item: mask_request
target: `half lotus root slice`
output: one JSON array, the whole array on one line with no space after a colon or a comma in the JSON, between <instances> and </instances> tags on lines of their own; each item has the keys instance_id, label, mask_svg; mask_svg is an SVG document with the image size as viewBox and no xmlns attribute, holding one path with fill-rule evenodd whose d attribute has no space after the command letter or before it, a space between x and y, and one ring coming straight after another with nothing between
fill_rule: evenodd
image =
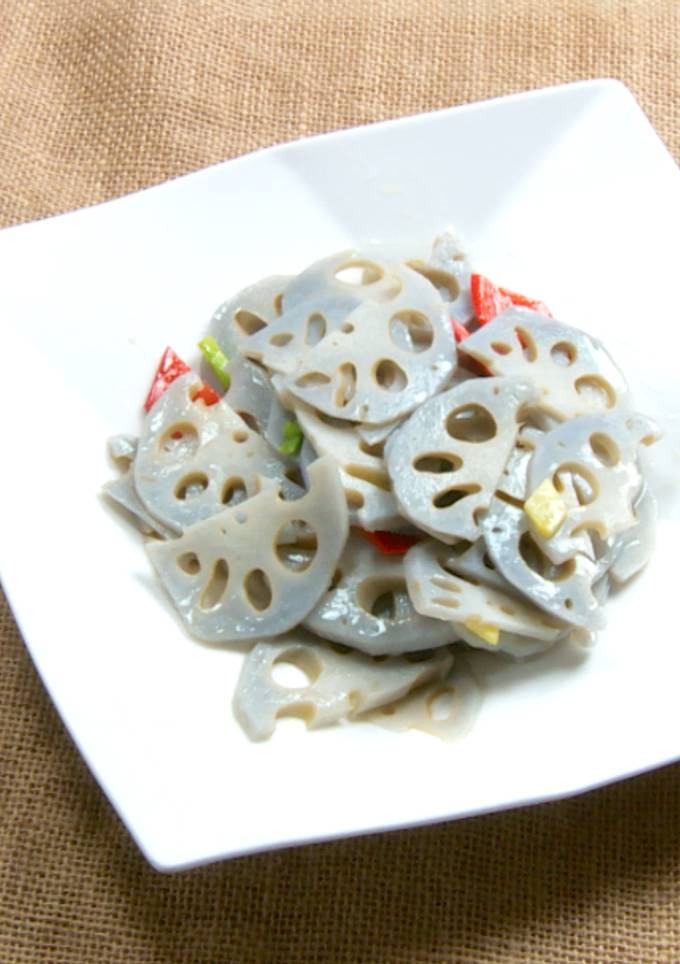
<instances>
[{"instance_id":1,"label":"half lotus root slice","mask_svg":"<svg viewBox=\"0 0 680 964\"><path fill-rule=\"evenodd\" d=\"M598 340L577 329L545 317L528 308L514 307L507 310L466 339L460 350L483 365L495 375L524 378L536 385L540 392L540 407L548 413L561 420L584 414L629 407L628 386L621 372Z\"/></svg>"},{"instance_id":2,"label":"half lotus root slice","mask_svg":"<svg viewBox=\"0 0 680 964\"><path fill-rule=\"evenodd\" d=\"M400 558L383 555L358 534L351 533L333 579L332 585L304 621L306 627L321 637L339 642L372 655L397 654L439 647L454 641L457 637L451 627L439 620L429 619L416 612L408 595L403 564Z\"/></svg>"},{"instance_id":3,"label":"half lotus root slice","mask_svg":"<svg viewBox=\"0 0 680 964\"><path fill-rule=\"evenodd\" d=\"M352 421L379 424L391 421L411 411L442 388L453 373L456 361L456 345L445 304L435 288L415 271L405 267L398 270L403 283L399 294L388 302L364 301L348 316L342 325L305 353L302 364L285 379L289 391L298 398L330 416Z\"/></svg>"},{"instance_id":4,"label":"half lotus root slice","mask_svg":"<svg viewBox=\"0 0 680 964\"><path fill-rule=\"evenodd\" d=\"M446 565L447 549L433 540L427 540L412 547L403 559L409 595L416 610L424 615L458 624L466 624L468 629L487 627L553 643L564 633L564 626L551 619L530 603L488 587L470 582L450 572Z\"/></svg>"},{"instance_id":5,"label":"half lotus root slice","mask_svg":"<svg viewBox=\"0 0 680 964\"><path fill-rule=\"evenodd\" d=\"M257 644L246 657L233 699L234 714L249 737L254 740L265 740L273 734L278 719L288 716L302 718L310 728L331 724L345 718L351 718L398 699L420 684L445 675L452 665L454 656L446 649L433 653L427 659L413 661L397 656L378 661L364 654L327 644L298 629L283 639ZM288 687L275 680L277 664L290 664L303 673L307 679L307 686Z\"/></svg>"},{"instance_id":6,"label":"half lotus root slice","mask_svg":"<svg viewBox=\"0 0 680 964\"><path fill-rule=\"evenodd\" d=\"M320 417L314 409L295 399L295 415L307 439L319 455L331 455L337 463L349 506L351 522L371 531L378 529L402 530L406 524L399 511L383 459L369 453L367 445L358 434L356 428L348 423L331 424Z\"/></svg>"},{"instance_id":7,"label":"half lotus root slice","mask_svg":"<svg viewBox=\"0 0 680 964\"><path fill-rule=\"evenodd\" d=\"M471 271L467 256L461 241L454 233L449 231L435 238L430 256L426 261L407 261L408 265L423 274L440 292L452 317L464 324L474 316L474 310L471 299L470 284Z\"/></svg>"},{"instance_id":8,"label":"half lotus root slice","mask_svg":"<svg viewBox=\"0 0 680 964\"><path fill-rule=\"evenodd\" d=\"M324 457L309 467L310 490L299 500L284 502L273 489L265 491L244 503L193 526L179 538L166 543L147 545L147 551L162 583L190 631L199 638L210 642L235 641L278 635L291 629L305 618L327 588L345 544L348 532L347 511L343 491L333 461Z\"/></svg>"},{"instance_id":9,"label":"half lotus root slice","mask_svg":"<svg viewBox=\"0 0 680 964\"><path fill-rule=\"evenodd\" d=\"M602 574L598 563L580 554L560 566L554 566L542 552L529 531L529 520L523 509L494 498L482 522L483 534L490 557L504 577L535 605L553 617L574 626L599 630L604 624L604 618L592 588L594 583Z\"/></svg>"},{"instance_id":10,"label":"half lotus root slice","mask_svg":"<svg viewBox=\"0 0 680 964\"><path fill-rule=\"evenodd\" d=\"M534 492L545 479L552 481L558 490L564 490L566 484L581 498L564 499L570 507L563 523L551 538L537 540L548 557L556 564L565 561L580 551L579 536L594 530L603 541L622 532L636 524L634 508L644 483L638 461L639 445L650 445L659 438L659 430L651 419L643 415L621 412L608 414L582 416L560 425L537 441L528 474L529 492Z\"/></svg>"},{"instance_id":11,"label":"half lotus root slice","mask_svg":"<svg viewBox=\"0 0 680 964\"><path fill-rule=\"evenodd\" d=\"M187 373L172 383L151 410L144 423L134 464L134 482L137 493L146 509L168 527L180 531L254 495L269 484L292 496L302 491L285 477L286 465L276 452L223 401L207 407L202 401L192 401L192 394L202 385L195 373Z\"/></svg>"},{"instance_id":12,"label":"half lotus root slice","mask_svg":"<svg viewBox=\"0 0 680 964\"><path fill-rule=\"evenodd\" d=\"M402 733L411 730L417 730L449 742L459 740L470 731L478 715L482 700L481 690L465 658L457 654L454 663L445 676L433 679L414 689L396 702L381 706L362 717L366 721L393 731Z\"/></svg>"},{"instance_id":13,"label":"half lotus root slice","mask_svg":"<svg viewBox=\"0 0 680 964\"><path fill-rule=\"evenodd\" d=\"M242 290L218 308L210 322L207 334L212 335L231 360L243 344L273 321L281 314L283 297L290 279L286 276L275 275L264 279Z\"/></svg>"},{"instance_id":14,"label":"half lotus root slice","mask_svg":"<svg viewBox=\"0 0 680 964\"><path fill-rule=\"evenodd\" d=\"M522 406L535 400L535 390L527 383L512 379L496 378L480 378L467 381L423 404L403 425L390 435L385 447L385 460L397 502L403 514L420 528L449 543L462 539L473 542L480 536L478 516L489 504L514 445L518 430L518 419Z\"/></svg>"}]
</instances>

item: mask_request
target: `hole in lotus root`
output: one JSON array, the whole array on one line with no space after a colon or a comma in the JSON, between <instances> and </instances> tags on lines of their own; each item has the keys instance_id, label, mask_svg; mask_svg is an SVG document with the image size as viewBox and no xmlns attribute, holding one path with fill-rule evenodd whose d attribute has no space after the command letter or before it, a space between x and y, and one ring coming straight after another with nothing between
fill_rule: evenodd
<instances>
[{"instance_id":1,"label":"hole in lotus root","mask_svg":"<svg viewBox=\"0 0 680 964\"><path fill-rule=\"evenodd\" d=\"M208 476L202 472L197 472L186 476L179 481L176 486L174 492L175 498L183 501L192 499L201 494L207 489L209 482Z\"/></svg>"},{"instance_id":2,"label":"hole in lotus root","mask_svg":"<svg viewBox=\"0 0 680 964\"><path fill-rule=\"evenodd\" d=\"M434 508L441 509L449 508L462 499L469 495L480 491L480 485L470 484L472 485L457 487L452 487L434 495L432 502Z\"/></svg>"},{"instance_id":3,"label":"hole in lotus root","mask_svg":"<svg viewBox=\"0 0 680 964\"><path fill-rule=\"evenodd\" d=\"M194 426L189 423L180 423L172 426L165 432L160 441L159 446L160 452L171 456L176 460L187 460L193 457L198 449L200 443L198 433Z\"/></svg>"},{"instance_id":4,"label":"hole in lotus root","mask_svg":"<svg viewBox=\"0 0 680 964\"><path fill-rule=\"evenodd\" d=\"M515 334L526 360L531 363L535 362L538 356L537 348L534 340L531 334L525 329L521 327L515 327Z\"/></svg>"},{"instance_id":5,"label":"hole in lotus root","mask_svg":"<svg viewBox=\"0 0 680 964\"><path fill-rule=\"evenodd\" d=\"M449 301L453 301L460 295L460 286L455 276L445 270L432 267L421 261L407 261L407 266L416 271L430 282L437 290L443 299Z\"/></svg>"},{"instance_id":6,"label":"hole in lotus root","mask_svg":"<svg viewBox=\"0 0 680 964\"><path fill-rule=\"evenodd\" d=\"M374 378L380 388L393 393L397 393L403 391L409 382L405 372L397 363L390 359L382 359L376 363L373 373Z\"/></svg>"},{"instance_id":7,"label":"hole in lotus root","mask_svg":"<svg viewBox=\"0 0 680 964\"><path fill-rule=\"evenodd\" d=\"M445 428L448 434L456 440L471 443L481 443L486 442L494 438L497 432L496 422L490 412L482 406L473 403L456 409L447 416L445 423Z\"/></svg>"},{"instance_id":8,"label":"hole in lotus root","mask_svg":"<svg viewBox=\"0 0 680 964\"><path fill-rule=\"evenodd\" d=\"M239 477L231 477L224 482L221 494L221 503L228 506L236 505L244 501L247 497L246 487L243 479Z\"/></svg>"},{"instance_id":9,"label":"hole in lotus root","mask_svg":"<svg viewBox=\"0 0 680 964\"><path fill-rule=\"evenodd\" d=\"M344 264L338 267L335 272L335 278L343 284L353 287L367 286L377 283L384 275L383 269L376 263L369 261L353 261Z\"/></svg>"},{"instance_id":10,"label":"hole in lotus root","mask_svg":"<svg viewBox=\"0 0 680 964\"><path fill-rule=\"evenodd\" d=\"M359 449L364 453L377 458L382 458L384 454L384 448L385 442L383 441L373 444L370 443L363 439L359 440Z\"/></svg>"},{"instance_id":11,"label":"hole in lotus root","mask_svg":"<svg viewBox=\"0 0 680 964\"><path fill-rule=\"evenodd\" d=\"M351 477L359 479L377 487L387 492L392 491L391 481L388 474L375 468L359 464L355 465L349 465L345 467L345 472Z\"/></svg>"},{"instance_id":12,"label":"hole in lotus root","mask_svg":"<svg viewBox=\"0 0 680 964\"><path fill-rule=\"evenodd\" d=\"M307 318L305 334L305 345L314 346L320 342L326 334L327 329L326 322L323 316L317 312Z\"/></svg>"},{"instance_id":13,"label":"hole in lotus root","mask_svg":"<svg viewBox=\"0 0 680 964\"><path fill-rule=\"evenodd\" d=\"M346 500L349 510L353 509L358 510L364 507L365 501L363 494L355 489L346 489L345 492Z\"/></svg>"},{"instance_id":14,"label":"hole in lotus root","mask_svg":"<svg viewBox=\"0 0 680 964\"><path fill-rule=\"evenodd\" d=\"M580 506L591 504L599 494L599 484L597 479L586 466L579 463L565 462L558 467L553 476L553 484L559 493L565 492L565 482L563 476L569 475L578 501Z\"/></svg>"},{"instance_id":15,"label":"hole in lotus root","mask_svg":"<svg viewBox=\"0 0 680 964\"><path fill-rule=\"evenodd\" d=\"M251 312L245 309L238 309L234 315L234 322L247 337L255 334L266 327L266 323L263 319Z\"/></svg>"},{"instance_id":16,"label":"hole in lotus root","mask_svg":"<svg viewBox=\"0 0 680 964\"><path fill-rule=\"evenodd\" d=\"M267 574L261 569L254 569L247 573L245 578L243 587L246 598L250 605L256 610L261 612L267 609L271 605L272 599L272 592L270 583Z\"/></svg>"},{"instance_id":17,"label":"hole in lotus root","mask_svg":"<svg viewBox=\"0 0 680 964\"><path fill-rule=\"evenodd\" d=\"M238 430L233 433L232 437L234 442L238 444L241 444L247 441L248 437L248 432L244 430Z\"/></svg>"},{"instance_id":18,"label":"hole in lotus root","mask_svg":"<svg viewBox=\"0 0 680 964\"><path fill-rule=\"evenodd\" d=\"M391 319L389 325L390 334L395 344L401 349L417 353L425 351L431 347L434 339L434 332L430 321L424 313L413 310L403 310L395 314Z\"/></svg>"},{"instance_id":19,"label":"hole in lotus root","mask_svg":"<svg viewBox=\"0 0 680 964\"><path fill-rule=\"evenodd\" d=\"M274 550L277 557L283 566L292 572L299 573L306 571L314 560L318 548L316 532L308 523L298 519L287 523L279 529L274 541Z\"/></svg>"},{"instance_id":20,"label":"hole in lotus root","mask_svg":"<svg viewBox=\"0 0 680 964\"><path fill-rule=\"evenodd\" d=\"M246 423L251 430L255 432L259 432L259 427L256 419L254 415L250 412L238 411L237 413L242 420Z\"/></svg>"},{"instance_id":21,"label":"hole in lotus root","mask_svg":"<svg viewBox=\"0 0 680 964\"><path fill-rule=\"evenodd\" d=\"M347 362L340 365L337 370L337 385L335 393L335 403L337 407L342 408L346 406L354 397L356 390L356 382L357 378L356 369L353 363Z\"/></svg>"},{"instance_id":22,"label":"hole in lotus root","mask_svg":"<svg viewBox=\"0 0 680 964\"><path fill-rule=\"evenodd\" d=\"M459 470L463 464L463 460L457 456L446 455L437 453L432 453L418 457L413 463L414 471L440 474L453 472Z\"/></svg>"},{"instance_id":23,"label":"hole in lotus root","mask_svg":"<svg viewBox=\"0 0 680 964\"><path fill-rule=\"evenodd\" d=\"M200 561L195 552L186 552L179 555L176 560L177 564L181 570L190 575L195 575L199 573L201 569Z\"/></svg>"},{"instance_id":24,"label":"hole in lotus root","mask_svg":"<svg viewBox=\"0 0 680 964\"><path fill-rule=\"evenodd\" d=\"M274 681L280 686L291 689L305 688L312 685L320 677L323 667L317 655L307 650L291 648L278 655L273 662L271 674Z\"/></svg>"},{"instance_id":25,"label":"hole in lotus root","mask_svg":"<svg viewBox=\"0 0 680 964\"><path fill-rule=\"evenodd\" d=\"M289 332L277 332L269 338L269 343L275 347L284 347L290 343L293 339L293 334Z\"/></svg>"},{"instance_id":26,"label":"hole in lotus root","mask_svg":"<svg viewBox=\"0 0 680 964\"><path fill-rule=\"evenodd\" d=\"M291 719L302 722L308 727L312 725L316 715L316 709L311 703L297 703L280 708L276 713L276 720Z\"/></svg>"},{"instance_id":27,"label":"hole in lotus root","mask_svg":"<svg viewBox=\"0 0 680 964\"><path fill-rule=\"evenodd\" d=\"M209 579L200 598L199 607L203 610L208 610L216 608L219 604L227 588L229 577L229 569L225 559L218 559L214 565Z\"/></svg>"},{"instance_id":28,"label":"hole in lotus root","mask_svg":"<svg viewBox=\"0 0 680 964\"><path fill-rule=\"evenodd\" d=\"M297 378L295 384L300 388L307 388L311 389L328 385L331 380L329 376L324 373L311 371Z\"/></svg>"},{"instance_id":29,"label":"hole in lotus root","mask_svg":"<svg viewBox=\"0 0 680 964\"><path fill-rule=\"evenodd\" d=\"M520 556L529 568L542 578L554 582L559 582L570 578L575 571L575 560L568 560L560 564L553 564L536 543L529 531L522 533L519 544Z\"/></svg>"},{"instance_id":30,"label":"hole in lotus root","mask_svg":"<svg viewBox=\"0 0 680 964\"><path fill-rule=\"evenodd\" d=\"M594 455L605 467L614 467L620 460L620 455L618 447L615 441L608 435L604 433L593 433L589 439L589 443Z\"/></svg>"},{"instance_id":31,"label":"hole in lotus root","mask_svg":"<svg viewBox=\"0 0 680 964\"><path fill-rule=\"evenodd\" d=\"M510 354L513 350L512 346L504 342L500 342L496 341L491 343L490 348L497 354L502 355L506 355Z\"/></svg>"},{"instance_id":32,"label":"hole in lotus root","mask_svg":"<svg viewBox=\"0 0 680 964\"><path fill-rule=\"evenodd\" d=\"M613 408L616 404L616 394L609 382L599 375L586 375L577 379L575 383L575 389L583 401L587 403L590 409L606 409Z\"/></svg>"},{"instance_id":33,"label":"hole in lotus root","mask_svg":"<svg viewBox=\"0 0 680 964\"><path fill-rule=\"evenodd\" d=\"M362 582L357 589L357 602L360 607L377 619L388 621L394 620L397 610L397 596L407 594L406 580L395 578L373 578L369 577Z\"/></svg>"},{"instance_id":34,"label":"hole in lotus root","mask_svg":"<svg viewBox=\"0 0 680 964\"><path fill-rule=\"evenodd\" d=\"M284 292L278 292L274 297L273 301L273 305L275 312L277 316L281 316L283 309L283 302Z\"/></svg>"},{"instance_id":35,"label":"hole in lotus root","mask_svg":"<svg viewBox=\"0 0 680 964\"><path fill-rule=\"evenodd\" d=\"M335 590L343 578L343 574L341 568L337 568L334 572L330 583L328 589L329 592Z\"/></svg>"},{"instance_id":36,"label":"hole in lotus root","mask_svg":"<svg viewBox=\"0 0 680 964\"><path fill-rule=\"evenodd\" d=\"M555 364L564 367L568 367L576 361L578 352L575 346L571 343L562 341L553 345L550 351L551 358Z\"/></svg>"},{"instance_id":37,"label":"hole in lotus root","mask_svg":"<svg viewBox=\"0 0 680 964\"><path fill-rule=\"evenodd\" d=\"M427 710L430 717L433 721L443 721L450 718L455 708L455 689L450 686L441 686L434 691L427 699Z\"/></svg>"}]
</instances>

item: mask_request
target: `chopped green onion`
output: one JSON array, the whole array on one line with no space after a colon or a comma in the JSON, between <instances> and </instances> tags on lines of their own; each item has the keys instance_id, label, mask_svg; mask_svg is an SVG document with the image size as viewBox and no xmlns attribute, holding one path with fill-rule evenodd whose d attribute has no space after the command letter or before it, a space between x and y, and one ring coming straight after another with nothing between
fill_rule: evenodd
<instances>
[{"instance_id":1,"label":"chopped green onion","mask_svg":"<svg viewBox=\"0 0 680 964\"><path fill-rule=\"evenodd\" d=\"M297 420L293 419L285 422L283 426L283 440L279 447L281 453L287 455L295 455L300 449L304 438L302 430Z\"/></svg>"},{"instance_id":2,"label":"chopped green onion","mask_svg":"<svg viewBox=\"0 0 680 964\"><path fill-rule=\"evenodd\" d=\"M199 348L212 369L214 373L224 388L228 390L230 383L230 376L228 370L229 360L213 336L208 336L198 343Z\"/></svg>"}]
</instances>

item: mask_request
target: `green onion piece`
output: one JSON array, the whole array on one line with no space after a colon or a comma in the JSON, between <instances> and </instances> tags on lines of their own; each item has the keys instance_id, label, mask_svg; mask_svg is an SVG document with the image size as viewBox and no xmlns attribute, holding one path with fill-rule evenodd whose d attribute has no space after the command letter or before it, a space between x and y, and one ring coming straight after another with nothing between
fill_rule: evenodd
<instances>
[{"instance_id":1,"label":"green onion piece","mask_svg":"<svg viewBox=\"0 0 680 964\"><path fill-rule=\"evenodd\" d=\"M230 383L230 376L227 369L228 369L229 360L213 336L208 336L198 343L199 348L218 379L224 388L228 390Z\"/></svg>"},{"instance_id":2,"label":"green onion piece","mask_svg":"<svg viewBox=\"0 0 680 964\"><path fill-rule=\"evenodd\" d=\"M302 430L297 420L293 419L285 422L283 426L283 440L279 447L281 453L287 455L295 455L300 449L304 438Z\"/></svg>"}]
</instances>

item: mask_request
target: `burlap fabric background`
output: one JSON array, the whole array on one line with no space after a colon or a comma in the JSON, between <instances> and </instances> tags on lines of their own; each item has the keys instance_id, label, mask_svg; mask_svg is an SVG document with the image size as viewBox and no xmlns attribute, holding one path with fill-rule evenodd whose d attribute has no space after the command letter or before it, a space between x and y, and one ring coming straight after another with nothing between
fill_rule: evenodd
<instances>
[{"instance_id":1,"label":"burlap fabric background","mask_svg":"<svg viewBox=\"0 0 680 964\"><path fill-rule=\"evenodd\" d=\"M297 962L665 962L680 962L680 767L672 767L573 800L458 823L247 858L173 877L159 876L145 864L80 760L47 700L6 607L0 610L0 959L4 962ZM679 6L674 0L557 4L547 0L507 4L394 0L335 6L292 0L240 4L231 0L41 0L5 0L0 6L0 223L8 225L99 201L264 145L311 133L579 78L614 75L629 84L676 157L680 154L678 51Z\"/></svg>"}]
</instances>

